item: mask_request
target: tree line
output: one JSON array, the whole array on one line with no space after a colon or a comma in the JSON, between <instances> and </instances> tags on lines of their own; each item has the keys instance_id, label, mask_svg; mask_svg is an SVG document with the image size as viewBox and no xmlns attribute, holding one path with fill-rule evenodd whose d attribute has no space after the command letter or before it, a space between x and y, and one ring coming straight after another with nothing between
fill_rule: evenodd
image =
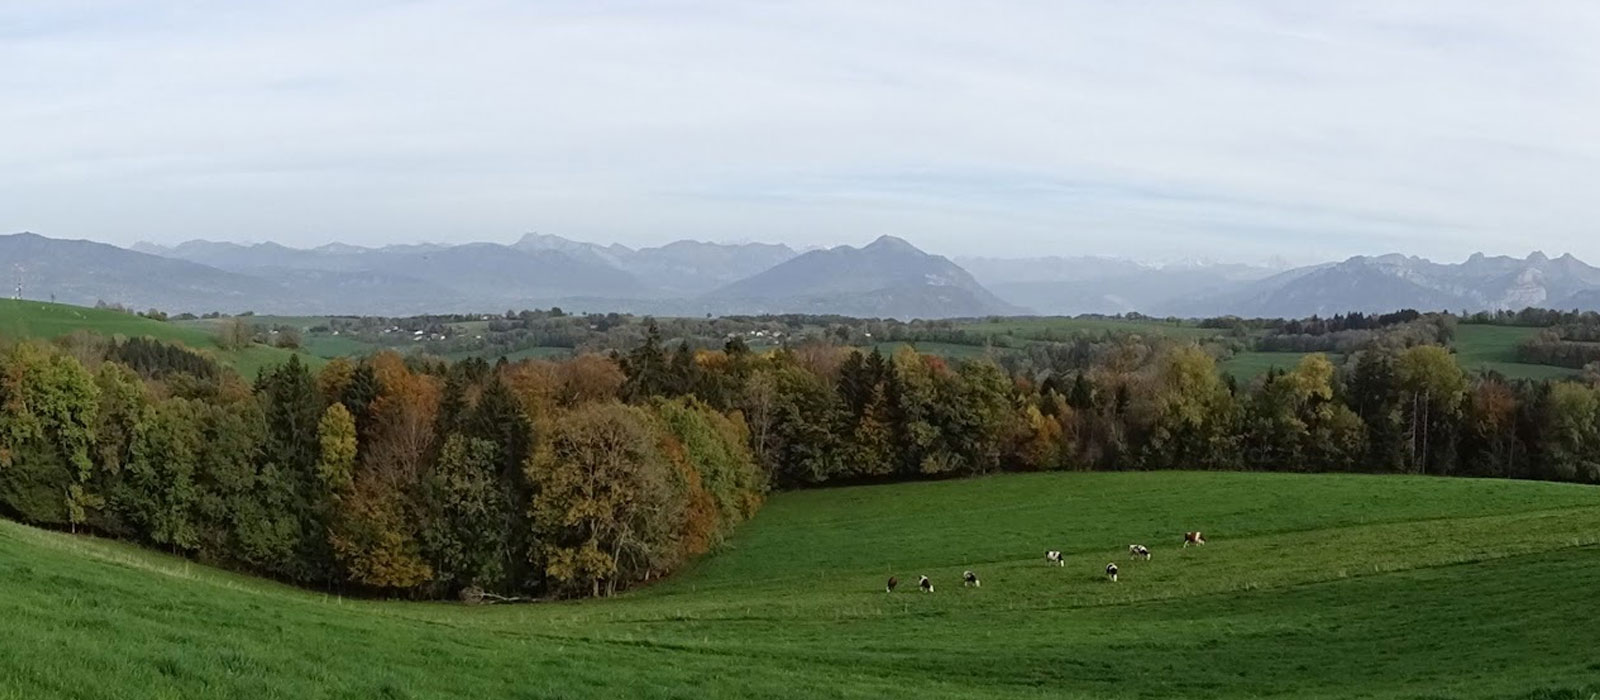
<instances>
[{"instance_id":1,"label":"tree line","mask_svg":"<svg viewBox=\"0 0 1600 700\"><path fill-rule=\"evenodd\" d=\"M601 595L666 574L691 557L710 550L759 507L768 485L751 454L743 422L690 397L618 401L625 377L613 361L595 355L555 364L492 365L476 359L450 365L383 352L361 361L336 360L314 373L295 356L248 384L230 371L183 372L188 361L129 363L131 340L87 361L58 347L23 341L0 351L0 511L24 522L93 532L139 542L211 563L324 589L420 597L476 596Z\"/></svg>"},{"instance_id":2,"label":"tree line","mask_svg":"<svg viewBox=\"0 0 1600 700\"><path fill-rule=\"evenodd\" d=\"M1381 334L1336 362L1318 353L1243 385L1218 370L1214 349L1171 338L1105 337L1047 346L1006 366L987 358L953 361L904 348L892 356L814 341L756 353L736 334L715 350L665 342L656 324L646 324L642 340L626 352L518 362L444 361L385 352L358 360L335 360L315 373L295 357L248 384L233 372L141 344L16 343L0 351L0 509L15 519L129 539L198 559L310 586L413 597L602 595L664 575L716 545L759 508L768 489L952 477L1012 470L1222 469L1391 472L1600 482L1600 391L1591 383L1510 381L1491 374L1468 375L1445 348Z\"/></svg>"}]
</instances>

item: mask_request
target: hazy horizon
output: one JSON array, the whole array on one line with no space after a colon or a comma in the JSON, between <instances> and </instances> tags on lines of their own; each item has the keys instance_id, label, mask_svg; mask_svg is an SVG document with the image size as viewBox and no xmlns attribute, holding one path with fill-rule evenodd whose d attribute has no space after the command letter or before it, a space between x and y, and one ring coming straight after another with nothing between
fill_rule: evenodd
<instances>
[{"instance_id":1,"label":"hazy horizon","mask_svg":"<svg viewBox=\"0 0 1600 700\"><path fill-rule=\"evenodd\" d=\"M1531 249L1600 261L1600 202L1586 195L1600 178L1600 44L1600 5L1565 1L1526 7L1450 1L1289 6L1264 1L1128 7L1087 3L985 5L812 3L788 6L469 2L278 3L258 6L23 0L0 7L0 62L26 68L0 75L6 128L0 130L0 230L107 242L274 241L285 245L510 242L531 230L577 240L645 247L681 240L784 242L798 249L865 242L889 233L945 257L1105 256L1152 262L1192 259L1301 264L1394 252L1454 263L1475 252L1524 258Z\"/></svg>"},{"instance_id":2,"label":"hazy horizon","mask_svg":"<svg viewBox=\"0 0 1600 700\"><path fill-rule=\"evenodd\" d=\"M1477 256L1526 259L1540 254L1553 259L1569 255L1588 263L1595 262L1565 250L1553 251L1535 248L1509 253L1492 253L1476 250L1457 257L1437 258L1400 251L1377 251L1333 258L1299 258L1283 255L1271 255L1258 259L1174 255L1141 257L1111 254L1075 253L1064 254L1044 253L1036 255L950 254L924 247L915 240L897 236L928 253L956 260L1022 261L1055 258L1086 258L1115 260L1157 267L1198 263L1284 269L1343 261L1353 257L1380 257L1392 255L1422 258L1436 263L1457 264ZM170 250L187 243L231 244L247 247L259 245L279 245L290 249L310 250L339 245L352 246L375 250L390 246L446 246L470 244L513 245L526 235L552 235L573 242L600 246L623 245L634 250L657 248L671 243L690 242L724 245L785 245L799 253L845 246L860 248L873 242L877 237L871 239L802 246L778 240L723 240L684 238L640 245L627 245L618 241L588 240L535 232L503 239L466 239L451 241L428 240L361 245L335 240L302 244L291 244L269 239L191 239L169 242L142 240L124 244L87 237L50 236L46 231L0 232L0 235L31 234L64 240L86 240L136 250L150 245Z\"/></svg>"}]
</instances>

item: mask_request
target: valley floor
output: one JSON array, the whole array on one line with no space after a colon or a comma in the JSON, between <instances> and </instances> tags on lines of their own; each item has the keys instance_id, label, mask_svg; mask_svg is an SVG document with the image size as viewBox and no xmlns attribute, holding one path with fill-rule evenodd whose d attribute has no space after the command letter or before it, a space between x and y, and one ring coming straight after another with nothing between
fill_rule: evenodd
<instances>
[{"instance_id":1,"label":"valley floor","mask_svg":"<svg viewBox=\"0 0 1600 700\"><path fill-rule=\"evenodd\" d=\"M348 600L265 583L115 543L0 523L0 699L191 697L287 698L1124 697L1589 698L1600 683L1600 488L1558 484L1381 476L1158 472L1014 475L959 481L782 493L720 553L667 582L611 600L490 607ZM1205 530L1209 545L1182 549L1181 532ZM1151 562L1128 560L1129 543L1149 545ZM1100 571L1112 560L1121 566L1120 583L1108 583ZM1046 566L1045 549L1064 550L1065 567ZM965 568L982 575L981 589L959 585ZM932 595L914 590L921 573L935 580ZM903 581L894 595L882 591L889 574Z\"/></svg>"}]
</instances>

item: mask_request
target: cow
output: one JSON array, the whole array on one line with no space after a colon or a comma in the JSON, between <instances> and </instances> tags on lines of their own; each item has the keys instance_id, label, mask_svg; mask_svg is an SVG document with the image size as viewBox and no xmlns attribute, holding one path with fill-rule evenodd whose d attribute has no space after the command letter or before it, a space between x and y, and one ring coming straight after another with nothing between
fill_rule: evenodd
<instances>
[{"instance_id":1,"label":"cow","mask_svg":"<svg viewBox=\"0 0 1600 700\"><path fill-rule=\"evenodd\" d=\"M1146 546L1138 544L1131 544L1129 547L1129 555L1142 558L1147 561L1151 558L1151 554Z\"/></svg>"},{"instance_id":2,"label":"cow","mask_svg":"<svg viewBox=\"0 0 1600 700\"><path fill-rule=\"evenodd\" d=\"M919 582L919 586L922 591L926 593L930 593L933 592L933 585L928 577L924 575L922 575Z\"/></svg>"},{"instance_id":3,"label":"cow","mask_svg":"<svg viewBox=\"0 0 1600 700\"><path fill-rule=\"evenodd\" d=\"M1059 566L1064 566L1064 559L1061 551L1057 550L1051 550L1046 552L1046 557L1047 563L1053 563Z\"/></svg>"},{"instance_id":4,"label":"cow","mask_svg":"<svg viewBox=\"0 0 1600 700\"><path fill-rule=\"evenodd\" d=\"M886 587L886 592L892 593L898 584L898 578L892 576L887 580Z\"/></svg>"},{"instance_id":5,"label":"cow","mask_svg":"<svg viewBox=\"0 0 1600 700\"><path fill-rule=\"evenodd\" d=\"M968 570L963 573L963 581L965 586L981 587L981 582L975 572Z\"/></svg>"},{"instance_id":6,"label":"cow","mask_svg":"<svg viewBox=\"0 0 1600 700\"><path fill-rule=\"evenodd\" d=\"M1191 544L1204 545L1205 542L1200 531L1195 531L1191 532L1186 532L1183 546L1186 548Z\"/></svg>"},{"instance_id":7,"label":"cow","mask_svg":"<svg viewBox=\"0 0 1600 700\"><path fill-rule=\"evenodd\" d=\"M1106 574L1111 582L1116 582L1118 578L1118 566L1114 563L1110 563L1105 567Z\"/></svg>"}]
</instances>

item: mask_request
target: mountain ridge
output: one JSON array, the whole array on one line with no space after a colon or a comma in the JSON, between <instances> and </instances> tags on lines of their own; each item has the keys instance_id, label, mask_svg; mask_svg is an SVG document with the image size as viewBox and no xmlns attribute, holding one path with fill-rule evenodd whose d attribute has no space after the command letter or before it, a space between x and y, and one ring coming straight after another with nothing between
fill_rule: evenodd
<instances>
[{"instance_id":1,"label":"mountain ridge","mask_svg":"<svg viewBox=\"0 0 1600 700\"><path fill-rule=\"evenodd\" d=\"M1538 250L1523 257L1474 253L1458 264L1398 253L1350 256L1344 260L1290 268L1210 262L1158 265L1105 257L949 258L927 253L903 238L886 234L861 247L845 245L799 251L785 244L681 240L650 247L589 243L547 234L528 233L512 243L404 244L369 247L335 241L312 248L295 248L274 242L240 243L196 239L169 246L141 242L128 248L24 233L0 237L0 265L26 268L27 293L57 295L74 303L110 302L172 310L390 314L485 310L553 305L576 310L685 315L767 313L834 313L869 317L934 318L1041 313L1055 315L1138 313L1161 316L1297 317L1400 309L1471 311L1543 307L1600 310L1600 271L1567 252L1553 258Z\"/></svg>"}]
</instances>

